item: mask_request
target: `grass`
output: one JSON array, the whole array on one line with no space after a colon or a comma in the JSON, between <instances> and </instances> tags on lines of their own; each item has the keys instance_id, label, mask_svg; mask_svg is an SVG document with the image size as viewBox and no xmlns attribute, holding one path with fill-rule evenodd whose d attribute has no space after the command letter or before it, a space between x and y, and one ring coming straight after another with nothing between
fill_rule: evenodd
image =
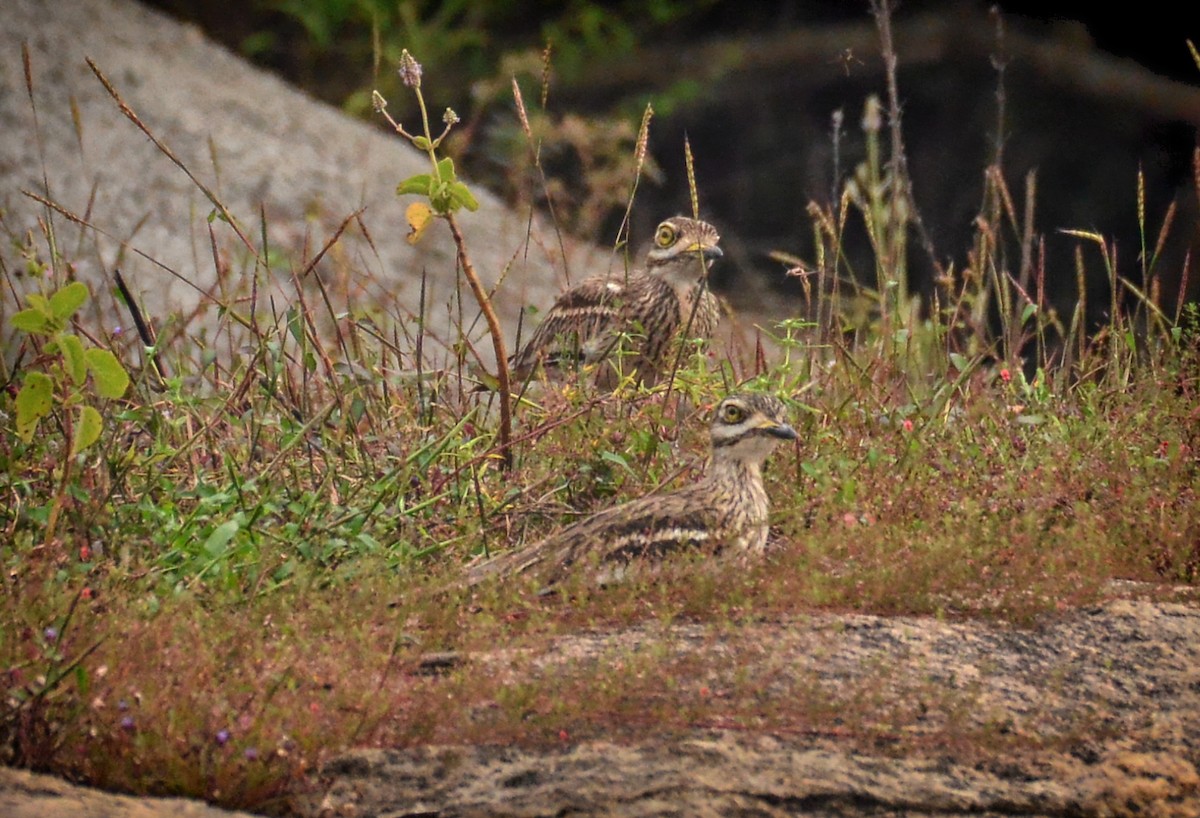
<instances>
[{"instance_id":1,"label":"grass","mask_svg":"<svg viewBox=\"0 0 1200 818\"><path fill-rule=\"evenodd\" d=\"M31 440L0 430L4 592L0 597L0 751L5 761L131 792L191 795L232 807L279 812L322 760L350 746L514 741L538 745L712 727L850 736L868 746L915 753L999 741L995 727L973 722L971 693L930 686L883 695L884 666L848 684L749 660L764 648L736 639L742 623L791 620L822 611L988 619L1020 625L1110 596L1112 579L1136 579L1156 594L1200 580L1200 315L1121 278L1102 237L1080 234L1080 242L1101 247L1115 308L1108 326L1087 334L1079 313L1060 318L1042 296L1035 231L1025 228L996 169L974 251L958 273L946 268L933 304L918 303L890 260L904 253L915 210L888 176L904 172L878 143L840 201L811 208L821 252L794 267L809 285L809 316L762 328L768 342L763 357L712 351L685 360L670 386L599 394L580 384L543 388L513 405L512 471L503 470L493 395L476 395L461 378L464 351L447 367L425 360L433 341L404 335L399 315L374 315L298 284L292 302L279 314L237 319L235 292L222 297L223 320L205 342L186 327L155 351L161 368L138 364L135 346L79 319L79 329L118 355L136 379L124 398L102 400L104 431L66 475L69 413L57 407ZM488 586L471 594L444 590L468 559L535 539L586 512L690 479L704 459L703 412L735 384L776 391L789 402L801 440L775 456L769 468L775 550L763 561L734 564L681 557L649 576L603 591L580 580L546 596L527 581ZM864 283L845 267L839 243L853 219L864 220L881 262ZM69 265L49 229L23 251L50 292L66 283ZM559 651L563 635L637 629L647 638L570 656ZM728 661L715 668L673 645L675 624L728 646ZM46 344L25 337L10 383L51 366ZM445 650L492 657L431 673L422 657ZM939 713L935 727L915 737L904 728L923 718L905 700ZM210 354L235 349L248 338L249 354Z\"/></svg>"}]
</instances>

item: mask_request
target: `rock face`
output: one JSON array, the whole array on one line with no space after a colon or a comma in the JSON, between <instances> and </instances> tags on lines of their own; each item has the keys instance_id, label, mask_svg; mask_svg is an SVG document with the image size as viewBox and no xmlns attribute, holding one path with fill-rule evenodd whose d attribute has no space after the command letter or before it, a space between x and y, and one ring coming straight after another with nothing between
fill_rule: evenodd
<instances>
[{"instance_id":1,"label":"rock face","mask_svg":"<svg viewBox=\"0 0 1200 818\"><path fill-rule=\"evenodd\" d=\"M196 183L125 116L86 63L90 58L147 128L227 207L251 244L261 249L264 216L276 282L276 307L297 301L290 274L302 272L348 217L362 210L313 270L345 304L365 310L387 310L399 318L418 314L422 271L428 272L427 325L434 337L452 340L450 303L455 293L455 254L446 229L436 224L415 249L406 243L405 205L394 193L399 180L429 170L426 157L398 138L317 102L204 39L199 32L128 0L81 0L63 3L9 0L0 31L0 229L8 234L0 246L0 260L19 275L30 253L49 258L48 242L38 220L52 226L59 251L79 279L91 284L104 321L128 324L128 315L109 295L112 269L119 267L151 316L162 323L172 311L188 316L199 306L216 313L214 299L244 295L255 268L253 256L227 223L209 217L215 208ZM503 321L512 329L524 303L547 304L561 287L565 269L608 264L608 255L566 242L566 260L556 232L511 211L480 188L481 210L460 217L476 268L490 287L509 266L497 306ZM22 193L42 196L96 228L85 228ZM0 301L0 326L16 307L6 289ZM267 315L271 290L264 282L258 302ZM476 313L464 286L466 320ZM27 48L29 83L21 53Z\"/></svg>"},{"instance_id":2,"label":"rock face","mask_svg":"<svg viewBox=\"0 0 1200 818\"><path fill-rule=\"evenodd\" d=\"M111 794L72 785L49 776L0 767L0 814L8 818L229 818L248 817L248 813L225 811L199 802L173 798L145 798Z\"/></svg>"},{"instance_id":3,"label":"rock face","mask_svg":"<svg viewBox=\"0 0 1200 818\"><path fill-rule=\"evenodd\" d=\"M748 625L733 636L739 643L762 645L762 660L796 675L816 673L822 684L838 686L881 672L879 694L888 698L922 681L970 702L968 721L978 728L994 724L995 741L952 753L944 750L904 757L852 747L851 734L766 735L745 731L705 731L667 742L650 735L630 743L595 742L548 752L496 747L429 747L412 750L361 750L326 765L327 791L298 809L304 815L407 816L519 815L523 816L796 815L844 816L893 815L1198 816L1200 809L1200 610L1196 606L1119 600L1031 630L924 619L823 615L799 621ZM621 633L561 638L546 656L611 656L613 645L647 643L645 633ZM704 663L721 663L725 644L705 640L694 626L680 626L657 638L655 649L705 652ZM939 714L934 704L927 716L896 728L911 738L935 733ZM493 656L468 658L486 668Z\"/></svg>"},{"instance_id":4,"label":"rock face","mask_svg":"<svg viewBox=\"0 0 1200 818\"><path fill-rule=\"evenodd\" d=\"M1200 817L1200 605L1117 600L1100 607L1068 613L1035 629L915 618L825 614L785 621L747 624L714 641L697 624L558 637L531 664L536 673L559 661L609 661L617 650L644 649L693 654L703 667L728 663L733 644L761 646L758 660L783 679L798 678L833 689L875 679L880 699L917 715L893 727L909 744L874 747L849 719L844 730L815 731L697 730L690 735L656 736L651 728L635 740L594 741L542 751L494 746L448 746L356 750L328 762L308 792L295 797L291 814L299 816L675 816L1065 816L1184 818ZM111 816L118 818L227 815L196 803L108 795L25 773L0 769L0 814L8 816ZM937 743L943 694L965 712L960 743L952 746ZM502 651L457 658L486 673L511 666L511 657ZM922 688L930 706L915 709L903 698ZM898 753L894 746L929 748Z\"/></svg>"}]
</instances>

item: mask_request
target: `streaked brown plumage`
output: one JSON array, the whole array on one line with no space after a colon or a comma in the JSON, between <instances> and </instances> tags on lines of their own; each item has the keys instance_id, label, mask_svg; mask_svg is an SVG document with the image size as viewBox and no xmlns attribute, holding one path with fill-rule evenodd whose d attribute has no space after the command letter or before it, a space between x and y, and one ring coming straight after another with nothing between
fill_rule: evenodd
<instances>
[{"instance_id":1,"label":"streaked brown plumage","mask_svg":"<svg viewBox=\"0 0 1200 818\"><path fill-rule=\"evenodd\" d=\"M674 341L686 326L690 338L711 339L720 317L719 301L707 290L705 279L713 260L721 256L717 231L708 223L677 215L660 224L643 267L629 273L589 277L560 295L523 348L510 361L515 378L523 381L540 364L551 378L559 371L604 360L618 344L624 332L636 337L632 366L643 380L653 380L655 375L673 365Z\"/></svg>"},{"instance_id":2,"label":"streaked brown plumage","mask_svg":"<svg viewBox=\"0 0 1200 818\"><path fill-rule=\"evenodd\" d=\"M548 582L558 581L579 563L618 568L637 558L659 557L688 546L756 552L765 550L769 502L762 476L763 463L779 441L796 438L796 433L786 421L786 410L778 397L756 394L736 394L718 404L710 424L712 455L707 473L695 483L669 493L649 495L626 504L598 512L531 546L498 556L468 568L466 583L472 586L488 578L532 571Z\"/></svg>"}]
</instances>

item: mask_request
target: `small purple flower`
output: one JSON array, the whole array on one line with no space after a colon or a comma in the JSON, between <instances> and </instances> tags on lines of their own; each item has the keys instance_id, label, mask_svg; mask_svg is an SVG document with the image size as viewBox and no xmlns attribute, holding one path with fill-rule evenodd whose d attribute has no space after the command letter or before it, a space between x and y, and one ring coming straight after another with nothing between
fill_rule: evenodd
<instances>
[{"instance_id":1,"label":"small purple flower","mask_svg":"<svg viewBox=\"0 0 1200 818\"><path fill-rule=\"evenodd\" d=\"M123 712L129 710L129 705L127 701L122 699L121 701L120 699L117 706L118 710Z\"/></svg>"},{"instance_id":2,"label":"small purple flower","mask_svg":"<svg viewBox=\"0 0 1200 818\"><path fill-rule=\"evenodd\" d=\"M121 719L120 725L123 730L132 731L136 729L136 723L132 716L127 715Z\"/></svg>"},{"instance_id":3,"label":"small purple flower","mask_svg":"<svg viewBox=\"0 0 1200 818\"><path fill-rule=\"evenodd\" d=\"M230 740L230 734L228 730L222 729L216 733L215 738L218 745L223 746Z\"/></svg>"},{"instance_id":4,"label":"small purple flower","mask_svg":"<svg viewBox=\"0 0 1200 818\"><path fill-rule=\"evenodd\" d=\"M119 325L118 325L113 328L112 334L115 338L115 336L119 336L123 333L123 328Z\"/></svg>"},{"instance_id":5,"label":"small purple flower","mask_svg":"<svg viewBox=\"0 0 1200 818\"><path fill-rule=\"evenodd\" d=\"M414 87L419 88L421 84L422 67L405 48L400 56L398 73L404 85L408 87Z\"/></svg>"},{"instance_id":6,"label":"small purple flower","mask_svg":"<svg viewBox=\"0 0 1200 818\"><path fill-rule=\"evenodd\" d=\"M53 627L48 627L44 629L43 635L46 641L51 642L55 641L58 637L59 633L57 629Z\"/></svg>"},{"instance_id":7,"label":"small purple flower","mask_svg":"<svg viewBox=\"0 0 1200 818\"><path fill-rule=\"evenodd\" d=\"M257 748L253 747L249 747L245 749L243 756L248 760L252 761L258 759L259 755Z\"/></svg>"}]
</instances>

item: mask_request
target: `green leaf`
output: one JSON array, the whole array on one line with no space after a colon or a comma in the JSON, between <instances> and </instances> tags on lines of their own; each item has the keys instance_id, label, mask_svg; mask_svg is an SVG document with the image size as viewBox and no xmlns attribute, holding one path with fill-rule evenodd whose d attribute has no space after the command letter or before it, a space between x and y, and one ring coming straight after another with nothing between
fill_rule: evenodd
<instances>
[{"instance_id":1,"label":"green leaf","mask_svg":"<svg viewBox=\"0 0 1200 818\"><path fill-rule=\"evenodd\" d=\"M62 355L65 361L68 374L76 385L82 385L87 375L87 370L84 347L81 340L76 335L69 333L62 333L57 338Z\"/></svg>"},{"instance_id":2,"label":"green leaf","mask_svg":"<svg viewBox=\"0 0 1200 818\"><path fill-rule=\"evenodd\" d=\"M25 377L23 386L16 398L16 427L18 435L26 443L30 442L39 421L50 412L52 405L52 380L43 373L29 372Z\"/></svg>"},{"instance_id":3,"label":"green leaf","mask_svg":"<svg viewBox=\"0 0 1200 818\"><path fill-rule=\"evenodd\" d=\"M72 455L79 453L94 444L101 434L102 420L100 413L93 407L85 405L81 407L75 426L72 443Z\"/></svg>"},{"instance_id":4,"label":"green leaf","mask_svg":"<svg viewBox=\"0 0 1200 818\"><path fill-rule=\"evenodd\" d=\"M607 462L612 463L622 468L630 474L634 473L627 460L621 455L617 453L609 451L603 451L600 455L601 459Z\"/></svg>"},{"instance_id":5,"label":"green leaf","mask_svg":"<svg viewBox=\"0 0 1200 818\"><path fill-rule=\"evenodd\" d=\"M446 157L437 162L437 175L440 181L447 183L453 183L456 179L454 164L452 158Z\"/></svg>"},{"instance_id":6,"label":"green leaf","mask_svg":"<svg viewBox=\"0 0 1200 818\"><path fill-rule=\"evenodd\" d=\"M76 281L60 289L52 295L49 301L49 307L54 317L63 320L69 319L88 299L89 293L87 286L81 282Z\"/></svg>"},{"instance_id":7,"label":"green leaf","mask_svg":"<svg viewBox=\"0 0 1200 818\"><path fill-rule=\"evenodd\" d=\"M418 149L424 151L430 150L431 146L429 139L424 136L417 136L413 138L413 145Z\"/></svg>"},{"instance_id":8,"label":"green leaf","mask_svg":"<svg viewBox=\"0 0 1200 818\"><path fill-rule=\"evenodd\" d=\"M88 695L90 690L90 676L85 666L81 664L75 667L74 673L78 694L85 699Z\"/></svg>"},{"instance_id":9,"label":"green leaf","mask_svg":"<svg viewBox=\"0 0 1200 818\"><path fill-rule=\"evenodd\" d=\"M48 331L48 320L42 312L36 309L25 309L12 316L11 321L14 328L28 333L43 334Z\"/></svg>"},{"instance_id":10,"label":"green leaf","mask_svg":"<svg viewBox=\"0 0 1200 818\"><path fill-rule=\"evenodd\" d=\"M1022 312L1020 324L1023 325L1027 323L1031 317L1037 313L1038 309L1037 305L1031 303L1026 305Z\"/></svg>"},{"instance_id":11,"label":"green leaf","mask_svg":"<svg viewBox=\"0 0 1200 818\"><path fill-rule=\"evenodd\" d=\"M430 174L419 174L403 181L397 187L397 195L406 195L410 194L421 195L429 195L432 182L432 178Z\"/></svg>"},{"instance_id":12,"label":"green leaf","mask_svg":"<svg viewBox=\"0 0 1200 818\"><path fill-rule=\"evenodd\" d=\"M969 365L967 358L960 353L952 353L949 354L950 363L960 372L965 372Z\"/></svg>"},{"instance_id":13,"label":"green leaf","mask_svg":"<svg viewBox=\"0 0 1200 818\"><path fill-rule=\"evenodd\" d=\"M469 211L473 212L479 209L479 203L466 185L460 182L455 182L450 187L449 194L454 211L464 206Z\"/></svg>"},{"instance_id":14,"label":"green leaf","mask_svg":"<svg viewBox=\"0 0 1200 818\"><path fill-rule=\"evenodd\" d=\"M36 293L31 293L26 296L26 300L30 307L37 311L47 318L48 320L53 317L53 312L50 307L50 303L48 299L40 294Z\"/></svg>"},{"instance_id":15,"label":"green leaf","mask_svg":"<svg viewBox=\"0 0 1200 818\"><path fill-rule=\"evenodd\" d=\"M125 393L130 381L128 374L114 354L108 350L95 348L86 350L85 355L87 366L95 380L97 394L106 398L119 398Z\"/></svg>"},{"instance_id":16,"label":"green leaf","mask_svg":"<svg viewBox=\"0 0 1200 818\"><path fill-rule=\"evenodd\" d=\"M235 519L221 524L210 533L203 546L203 550L209 557L216 558L224 554L228 544L240 529L240 522Z\"/></svg>"},{"instance_id":17,"label":"green leaf","mask_svg":"<svg viewBox=\"0 0 1200 818\"><path fill-rule=\"evenodd\" d=\"M306 346L306 339L301 312L296 307L291 307L286 311L287 327L289 332L298 345L302 347Z\"/></svg>"}]
</instances>

